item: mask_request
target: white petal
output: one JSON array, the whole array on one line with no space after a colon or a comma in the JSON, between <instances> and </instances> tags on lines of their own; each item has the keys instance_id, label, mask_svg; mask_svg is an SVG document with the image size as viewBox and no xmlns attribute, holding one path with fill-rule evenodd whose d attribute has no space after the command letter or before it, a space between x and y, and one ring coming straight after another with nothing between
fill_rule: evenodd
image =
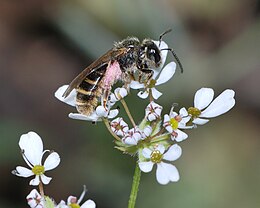
<instances>
[{"instance_id":1,"label":"white petal","mask_svg":"<svg viewBox=\"0 0 260 208\"><path fill-rule=\"evenodd\" d=\"M155 88L151 88L152 92L152 95L154 99L157 99L163 94Z\"/></svg>"},{"instance_id":2,"label":"white petal","mask_svg":"<svg viewBox=\"0 0 260 208\"><path fill-rule=\"evenodd\" d=\"M76 105L76 95L77 93L75 89L73 89L69 95L65 98L63 96L64 92L65 92L69 85L64 85L60 87L55 93L55 97L61 101L69 105L74 106Z\"/></svg>"},{"instance_id":3,"label":"white petal","mask_svg":"<svg viewBox=\"0 0 260 208\"><path fill-rule=\"evenodd\" d=\"M153 165L155 164L150 161L146 162L140 162L138 163L139 165L140 170L146 173L151 171L153 167Z\"/></svg>"},{"instance_id":4,"label":"white petal","mask_svg":"<svg viewBox=\"0 0 260 208\"><path fill-rule=\"evenodd\" d=\"M188 110L187 112L186 108L182 107L179 112L179 114L182 118L188 116Z\"/></svg>"},{"instance_id":5,"label":"white petal","mask_svg":"<svg viewBox=\"0 0 260 208\"><path fill-rule=\"evenodd\" d=\"M91 200L88 200L79 207L84 208L95 208L96 206L95 202Z\"/></svg>"},{"instance_id":6,"label":"white petal","mask_svg":"<svg viewBox=\"0 0 260 208\"><path fill-rule=\"evenodd\" d=\"M43 175L40 176L41 178L42 183L46 185L46 184L50 184L48 183L53 179L50 177L48 177L43 174Z\"/></svg>"},{"instance_id":7,"label":"white petal","mask_svg":"<svg viewBox=\"0 0 260 208\"><path fill-rule=\"evenodd\" d=\"M29 169L21 166L17 166L15 170L11 172L14 174L21 177L29 177L35 174L32 172L33 171Z\"/></svg>"},{"instance_id":8,"label":"white petal","mask_svg":"<svg viewBox=\"0 0 260 208\"><path fill-rule=\"evenodd\" d=\"M162 155L163 153L164 155L165 149L164 145L161 144L160 143L156 149L159 150L159 151Z\"/></svg>"},{"instance_id":9,"label":"white petal","mask_svg":"<svg viewBox=\"0 0 260 208\"><path fill-rule=\"evenodd\" d=\"M169 164L161 162L157 164L156 176L157 180L160 184L165 185L169 182L171 181L173 182L177 182L179 179L179 174L177 168L171 164Z\"/></svg>"},{"instance_id":10,"label":"white petal","mask_svg":"<svg viewBox=\"0 0 260 208\"><path fill-rule=\"evenodd\" d=\"M35 178L30 181L29 184L34 186L38 186L40 182L40 180L39 175L36 175Z\"/></svg>"},{"instance_id":11,"label":"white petal","mask_svg":"<svg viewBox=\"0 0 260 208\"><path fill-rule=\"evenodd\" d=\"M147 137L151 135L152 131L152 127L150 126L146 126L143 131L145 137Z\"/></svg>"},{"instance_id":12,"label":"white petal","mask_svg":"<svg viewBox=\"0 0 260 208\"><path fill-rule=\"evenodd\" d=\"M201 114L200 117L210 118L218 116L225 113L231 109L235 104L235 100L234 98L235 92L232 90L226 90L220 94L208 107L209 108L205 109Z\"/></svg>"},{"instance_id":13,"label":"white petal","mask_svg":"<svg viewBox=\"0 0 260 208\"><path fill-rule=\"evenodd\" d=\"M41 163L42 154L43 150L43 143L40 137L37 133L33 132L28 132L30 133L24 134L20 137L19 145L21 149L26 157L27 160L33 165L40 165Z\"/></svg>"},{"instance_id":14,"label":"white petal","mask_svg":"<svg viewBox=\"0 0 260 208\"><path fill-rule=\"evenodd\" d=\"M135 89L139 89L144 88L144 84L142 84L137 81L131 81L130 86L130 88Z\"/></svg>"},{"instance_id":15,"label":"white petal","mask_svg":"<svg viewBox=\"0 0 260 208\"><path fill-rule=\"evenodd\" d=\"M137 141L132 137L128 137L130 136L126 137L125 137L122 139L123 143L127 144L128 145L137 145Z\"/></svg>"},{"instance_id":16,"label":"white petal","mask_svg":"<svg viewBox=\"0 0 260 208\"><path fill-rule=\"evenodd\" d=\"M146 91L139 91L141 92L137 92L139 93L137 94L140 98L145 99L148 97L149 93Z\"/></svg>"},{"instance_id":17,"label":"white petal","mask_svg":"<svg viewBox=\"0 0 260 208\"><path fill-rule=\"evenodd\" d=\"M104 107L105 106L100 105L96 107L95 112L96 110L96 115L99 117L103 117L107 116L108 112Z\"/></svg>"},{"instance_id":18,"label":"white petal","mask_svg":"<svg viewBox=\"0 0 260 208\"><path fill-rule=\"evenodd\" d=\"M214 93L213 89L209 88L202 88L195 93L194 102L194 107L199 108L197 109L201 110L205 108L210 104L213 99L214 95Z\"/></svg>"},{"instance_id":19,"label":"white petal","mask_svg":"<svg viewBox=\"0 0 260 208\"><path fill-rule=\"evenodd\" d=\"M184 132L178 129L176 131L178 135L178 136L174 138L177 142L180 142L188 138L188 135Z\"/></svg>"},{"instance_id":20,"label":"white petal","mask_svg":"<svg viewBox=\"0 0 260 208\"><path fill-rule=\"evenodd\" d=\"M156 85L160 85L164 83L165 83L171 79L175 72L176 68L176 64L175 62L171 62L165 66L162 70L159 77L156 82Z\"/></svg>"},{"instance_id":21,"label":"white petal","mask_svg":"<svg viewBox=\"0 0 260 208\"><path fill-rule=\"evenodd\" d=\"M46 159L44 163L45 172L46 171L51 170L55 168L59 165L60 161L60 155L59 157L58 153L54 152L52 152Z\"/></svg>"},{"instance_id":22,"label":"white petal","mask_svg":"<svg viewBox=\"0 0 260 208\"><path fill-rule=\"evenodd\" d=\"M192 123L199 125L203 125L207 123L208 122L210 121L207 119L206 119L197 118L193 120Z\"/></svg>"},{"instance_id":23,"label":"white petal","mask_svg":"<svg viewBox=\"0 0 260 208\"><path fill-rule=\"evenodd\" d=\"M89 116L83 115L84 114L74 113L70 113L69 116L70 118L78 120L95 121L93 122L100 121L101 121L100 117L95 114L97 113L94 113Z\"/></svg>"},{"instance_id":24,"label":"white petal","mask_svg":"<svg viewBox=\"0 0 260 208\"><path fill-rule=\"evenodd\" d=\"M108 116L108 118L112 119L113 118L117 116L119 112L119 110L117 109L112 109L114 110L110 110Z\"/></svg>"},{"instance_id":25,"label":"white petal","mask_svg":"<svg viewBox=\"0 0 260 208\"><path fill-rule=\"evenodd\" d=\"M150 158L152 151L148 148L144 148L142 151L143 156L148 159L150 159Z\"/></svg>"},{"instance_id":26,"label":"white petal","mask_svg":"<svg viewBox=\"0 0 260 208\"><path fill-rule=\"evenodd\" d=\"M182 150L180 146L177 144L175 144L171 146L168 150L163 156L163 159L170 161L174 161L178 159L181 155L182 154Z\"/></svg>"}]
</instances>

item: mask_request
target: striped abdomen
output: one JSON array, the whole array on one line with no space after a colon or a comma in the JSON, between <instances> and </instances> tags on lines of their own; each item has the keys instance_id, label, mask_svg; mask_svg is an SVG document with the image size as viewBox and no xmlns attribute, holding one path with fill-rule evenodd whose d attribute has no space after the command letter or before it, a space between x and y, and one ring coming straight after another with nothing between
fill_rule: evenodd
<instances>
[{"instance_id":1,"label":"striped abdomen","mask_svg":"<svg viewBox=\"0 0 260 208\"><path fill-rule=\"evenodd\" d=\"M102 92L102 88L100 85L100 83L104 75L106 67L102 67L98 69L89 74L82 82L76 90L77 92L76 100L76 104L77 110L81 113L85 115L90 115L94 110L97 105L98 101L98 98L101 96Z\"/></svg>"}]
</instances>

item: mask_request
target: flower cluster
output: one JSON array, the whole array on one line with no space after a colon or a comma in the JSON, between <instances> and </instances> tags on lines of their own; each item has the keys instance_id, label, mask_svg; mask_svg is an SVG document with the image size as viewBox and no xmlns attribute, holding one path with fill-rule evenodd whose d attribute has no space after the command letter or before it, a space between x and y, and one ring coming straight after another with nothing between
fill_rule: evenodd
<instances>
[{"instance_id":1,"label":"flower cluster","mask_svg":"<svg viewBox=\"0 0 260 208\"><path fill-rule=\"evenodd\" d=\"M83 199L86 192L85 185L83 192L78 200L75 196L69 196L66 204L63 200L57 205L54 200L44 194L43 185L49 184L52 178L45 176L45 171L51 170L57 167L60 162L60 158L59 154L53 151L47 150L43 150L43 143L41 137L37 133L33 132L28 132L27 134L23 134L20 138L19 144L21 151L23 157L30 169L24 167L18 166L12 172L15 176L26 177L35 176L35 178L31 180L29 184L33 186L39 186L40 194L35 188L30 192L26 198L28 205L32 208L69 208L73 207L90 208L95 208L96 206L93 200L88 200L81 205L79 205ZM42 165L42 158L45 153L49 153L49 154Z\"/></svg>"}]
</instances>

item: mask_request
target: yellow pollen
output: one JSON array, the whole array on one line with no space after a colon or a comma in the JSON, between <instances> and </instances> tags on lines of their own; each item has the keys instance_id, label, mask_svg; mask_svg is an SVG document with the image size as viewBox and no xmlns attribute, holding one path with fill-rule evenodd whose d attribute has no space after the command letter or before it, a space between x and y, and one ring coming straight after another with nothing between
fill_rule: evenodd
<instances>
[{"instance_id":1,"label":"yellow pollen","mask_svg":"<svg viewBox=\"0 0 260 208\"><path fill-rule=\"evenodd\" d=\"M77 203L73 203L69 205L71 208L80 208L80 205L76 204Z\"/></svg>"},{"instance_id":2,"label":"yellow pollen","mask_svg":"<svg viewBox=\"0 0 260 208\"><path fill-rule=\"evenodd\" d=\"M175 118L171 118L169 122L173 130L174 130L178 129L178 125L179 123Z\"/></svg>"},{"instance_id":3,"label":"yellow pollen","mask_svg":"<svg viewBox=\"0 0 260 208\"><path fill-rule=\"evenodd\" d=\"M200 116L201 112L198 108L193 107L189 107L191 108L188 108L188 114L192 116L194 118L196 118Z\"/></svg>"},{"instance_id":4,"label":"yellow pollen","mask_svg":"<svg viewBox=\"0 0 260 208\"><path fill-rule=\"evenodd\" d=\"M32 168L32 172L36 175L40 175L44 174L45 171L44 166L41 165L37 165Z\"/></svg>"},{"instance_id":5,"label":"yellow pollen","mask_svg":"<svg viewBox=\"0 0 260 208\"><path fill-rule=\"evenodd\" d=\"M160 163L162 159L163 155L164 154L161 154L159 150L154 150L151 154L151 161L154 163Z\"/></svg>"}]
</instances>

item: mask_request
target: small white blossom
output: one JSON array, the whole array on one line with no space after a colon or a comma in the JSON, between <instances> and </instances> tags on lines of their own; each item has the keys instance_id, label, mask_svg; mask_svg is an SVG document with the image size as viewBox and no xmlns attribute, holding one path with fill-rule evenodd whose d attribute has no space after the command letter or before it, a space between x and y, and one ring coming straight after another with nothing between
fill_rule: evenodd
<instances>
[{"instance_id":1,"label":"small white blossom","mask_svg":"<svg viewBox=\"0 0 260 208\"><path fill-rule=\"evenodd\" d=\"M142 151L142 157L149 161L139 161L139 168L144 172L150 172L152 169L154 164L157 164L156 176L157 180L160 184L164 185L170 182L171 181L176 183L179 179L179 173L177 169L174 165L170 164L164 162L164 160L169 161L174 161L178 159L181 155L182 154L182 150L180 146L176 144L172 145L165 153L165 148L163 145L159 144L157 147L153 148L144 148Z\"/></svg>"},{"instance_id":2,"label":"small white blossom","mask_svg":"<svg viewBox=\"0 0 260 208\"><path fill-rule=\"evenodd\" d=\"M34 132L30 132L26 134L23 134L20 138L19 145L21 149L22 153L22 155L25 161L30 168L30 169L24 167L18 166L16 168L12 173L18 176L23 177L29 177L35 175L35 178L30 181L30 185L37 186L41 182L44 184L49 184L52 178L44 175L45 171L51 170L55 168L59 165L60 161L60 158L57 152L51 152L48 150L43 151L43 143L39 135ZM50 152L43 164L42 166L42 158L45 152Z\"/></svg>"},{"instance_id":3,"label":"small white blossom","mask_svg":"<svg viewBox=\"0 0 260 208\"><path fill-rule=\"evenodd\" d=\"M137 81L132 81L130 85L130 88L135 89L145 89L145 91L140 91L138 94L139 97L144 99L148 97L149 93L149 90L151 90L152 98L157 99L163 94L154 87L165 83L171 79L175 72L176 68L176 64L175 62L171 62L169 63L163 68L167 55L168 51L166 50L161 50L168 48L167 44L163 41L162 40L159 46L159 41L154 41L161 51L162 62L161 63L160 67L157 69L151 69L153 70L153 74L152 78L149 83L145 84L140 83ZM158 78L158 76L159 72L160 74Z\"/></svg>"},{"instance_id":4,"label":"small white blossom","mask_svg":"<svg viewBox=\"0 0 260 208\"><path fill-rule=\"evenodd\" d=\"M162 106L161 106L157 104L153 101L149 103L145 110L145 115L147 120L149 121L153 121L157 119L161 116L162 108L163 110Z\"/></svg>"},{"instance_id":5,"label":"small white blossom","mask_svg":"<svg viewBox=\"0 0 260 208\"><path fill-rule=\"evenodd\" d=\"M135 128L130 129L125 135L122 139L122 141L124 144L131 145L137 145L139 141L143 139L143 132L137 127L133 127Z\"/></svg>"},{"instance_id":6,"label":"small white blossom","mask_svg":"<svg viewBox=\"0 0 260 208\"><path fill-rule=\"evenodd\" d=\"M181 109L179 113L179 114L173 111L173 108L172 108L169 115L167 114L164 115L164 120L163 125L167 131L171 134L171 139L173 140L177 140L175 141L180 142L188 138L188 135L184 132L179 129L184 129L193 128L191 127L186 126L186 124L190 119L191 118L187 116L183 116L183 114L186 114L186 112L184 108Z\"/></svg>"},{"instance_id":7,"label":"small white blossom","mask_svg":"<svg viewBox=\"0 0 260 208\"><path fill-rule=\"evenodd\" d=\"M80 120L93 121L91 122L101 121L103 117L106 117L110 119L115 117L118 115L119 111L116 109L110 110L110 107L112 107L112 103L108 102L109 105L109 109L105 109L104 106L100 105L96 107L95 111L90 115L89 116L81 114L82 113L70 113L69 116L70 118ZM75 89L73 89L69 95L65 98L63 96L64 93L68 87L68 85L62 85L55 93L55 97L61 101L65 103L74 107L76 107L76 97L77 93ZM122 95L124 93L122 89L121 91Z\"/></svg>"},{"instance_id":8,"label":"small white blossom","mask_svg":"<svg viewBox=\"0 0 260 208\"><path fill-rule=\"evenodd\" d=\"M40 195L36 189L33 189L28 195L26 198L27 200L28 205L32 208L44 208L44 198Z\"/></svg>"},{"instance_id":9,"label":"small white blossom","mask_svg":"<svg viewBox=\"0 0 260 208\"><path fill-rule=\"evenodd\" d=\"M214 94L214 93L213 89L209 88L202 88L196 92L194 99L194 107L190 107L186 113L186 114L194 119L192 122L198 125L202 125L210 121L206 118L211 118L216 117L225 113L231 109L235 104L235 101L234 97L235 93L233 90L228 89L222 92L218 97L213 100Z\"/></svg>"},{"instance_id":10,"label":"small white blossom","mask_svg":"<svg viewBox=\"0 0 260 208\"><path fill-rule=\"evenodd\" d=\"M111 93L110 98L110 100L112 105L116 102L122 99L127 96L128 92L126 91L128 90L122 87L120 88L116 88L114 91L114 93Z\"/></svg>"},{"instance_id":11,"label":"small white blossom","mask_svg":"<svg viewBox=\"0 0 260 208\"><path fill-rule=\"evenodd\" d=\"M67 200L67 205L63 200L54 208L75 208L73 207L77 208L75 207L84 208L95 208L96 206L95 202L92 200L90 200L90 199L85 202L81 205L80 204L84 197L86 193L86 190L84 185L84 189L79 199L76 198L78 197L73 196L69 196Z\"/></svg>"},{"instance_id":12,"label":"small white blossom","mask_svg":"<svg viewBox=\"0 0 260 208\"><path fill-rule=\"evenodd\" d=\"M119 117L117 118L112 121L111 121L110 125L113 132L117 135L122 137L127 133L129 129L128 124L122 119L124 118Z\"/></svg>"}]
</instances>

